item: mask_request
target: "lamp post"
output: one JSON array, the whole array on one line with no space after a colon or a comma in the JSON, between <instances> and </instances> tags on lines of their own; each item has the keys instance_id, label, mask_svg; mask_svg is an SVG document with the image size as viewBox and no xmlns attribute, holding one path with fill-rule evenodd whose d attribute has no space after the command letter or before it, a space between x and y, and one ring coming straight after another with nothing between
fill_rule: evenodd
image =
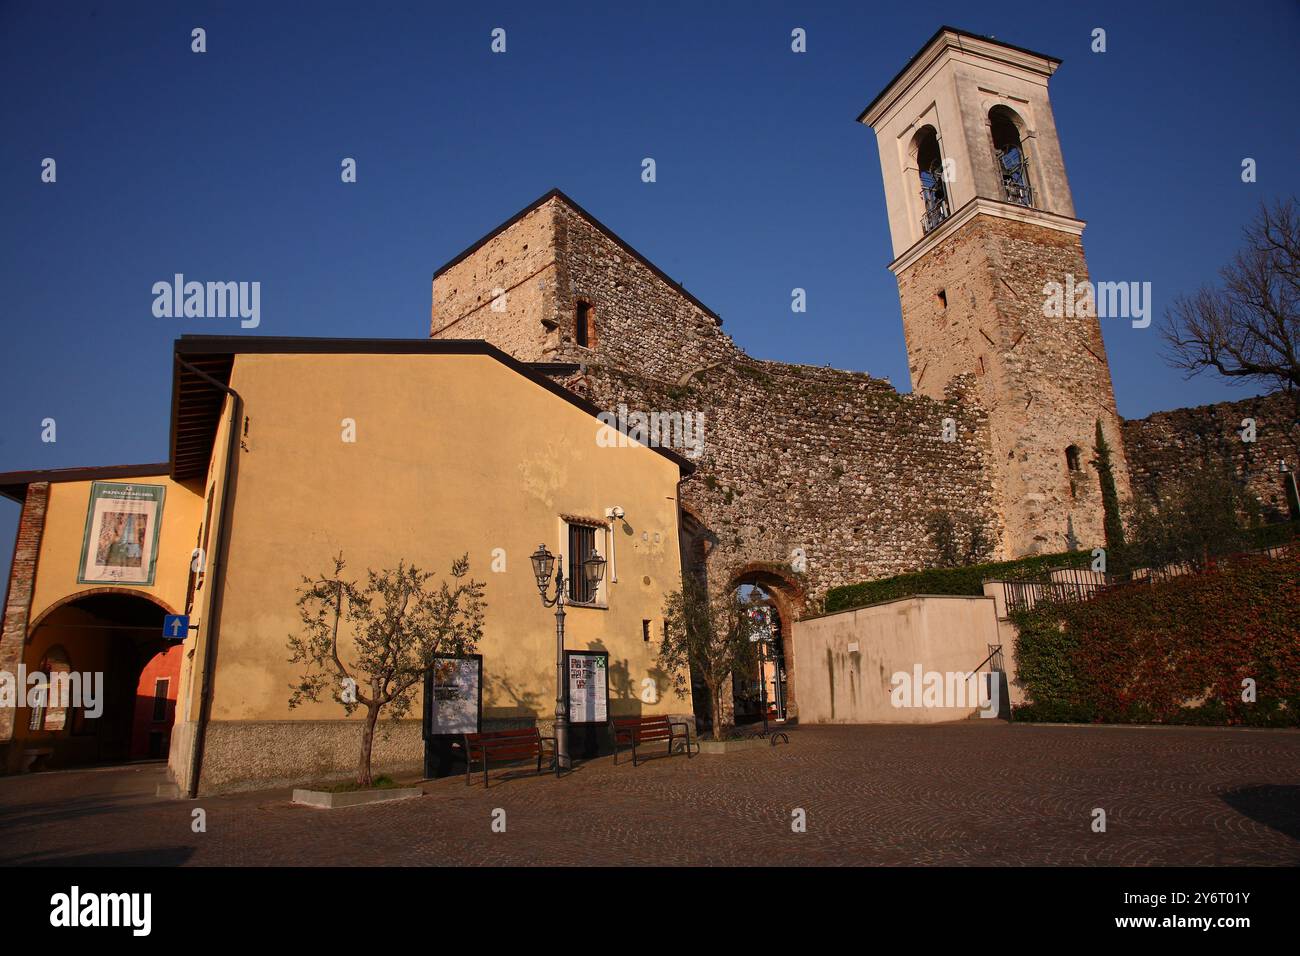
<instances>
[{"instance_id":1,"label":"lamp post","mask_svg":"<svg viewBox=\"0 0 1300 956\"><path fill-rule=\"evenodd\" d=\"M1288 510L1291 514L1293 520L1300 519L1300 488L1298 488L1295 472L1290 469L1285 459L1279 459L1279 472L1284 476L1284 480L1289 480L1289 486L1286 490L1288 499Z\"/></svg>"},{"instance_id":2,"label":"lamp post","mask_svg":"<svg viewBox=\"0 0 1300 956\"><path fill-rule=\"evenodd\" d=\"M562 565L556 568L556 559L542 543L530 557L538 588L544 607L556 607L556 647L557 687L555 710L555 768L557 776L571 765L568 744L568 716L564 693L565 685L564 660L565 581ZM595 592L603 575L605 560L593 550L582 563L584 577L591 593ZM553 567L555 571L555 597L548 596L550 578Z\"/></svg>"}]
</instances>

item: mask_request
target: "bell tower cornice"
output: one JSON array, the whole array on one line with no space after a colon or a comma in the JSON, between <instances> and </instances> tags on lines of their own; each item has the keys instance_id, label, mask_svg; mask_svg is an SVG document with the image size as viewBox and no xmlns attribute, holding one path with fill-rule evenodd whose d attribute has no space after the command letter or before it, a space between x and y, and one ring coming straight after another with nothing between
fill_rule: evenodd
<instances>
[{"instance_id":1,"label":"bell tower cornice","mask_svg":"<svg viewBox=\"0 0 1300 956\"><path fill-rule=\"evenodd\" d=\"M923 77L942 66L944 62L958 58L981 59L989 61L987 65L1013 69L1040 75L1045 84L1062 62L1059 58L1035 52L950 26L943 26L931 37L894 78L858 116L857 121L875 129Z\"/></svg>"},{"instance_id":2,"label":"bell tower cornice","mask_svg":"<svg viewBox=\"0 0 1300 956\"><path fill-rule=\"evenodd\" d=\"M1033 224L1074 236L1081 236L1087 224L1082 220L1058 215L1041 210L1027 208L1014 203L1002 202L975 197L890 263L889 268L897 276L922 258L979 215L988 215L1019 222Z\"/></svg>"}]
</instances>

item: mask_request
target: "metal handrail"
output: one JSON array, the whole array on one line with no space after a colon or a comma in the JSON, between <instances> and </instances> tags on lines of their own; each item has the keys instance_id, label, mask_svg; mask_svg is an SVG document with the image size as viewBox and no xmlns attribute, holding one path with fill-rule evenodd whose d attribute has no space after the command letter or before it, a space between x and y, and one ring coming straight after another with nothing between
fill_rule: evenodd
<instances>
[{"instance_id":1,"label":"metal handrail","mask_svg":"<svg viewBox=\"0 0 1300 956\"><path fill-rule=\"evenodd\" d=\"M1023 579L997 581L1004 586L1007 612L1023 609L1027 610L1041 602L1068 602L1089 600L1114 583L1111 575L1080 568L1058 568L1047 571L1046 575Z\"/></svg>"},{"instance_id":2,"label":"metal handrail","mask_svg":"<svg viewBox=\"0 0 1300 956\"><path fill-rule=\"evenodd\" d=\"M983 666L1002 653L1002 644L990 645L993 649L986 658L973 668L971 674L978 673ZM994 672L1002 672L1002 667L993 667Z\"/></svg>"}]
</instances>

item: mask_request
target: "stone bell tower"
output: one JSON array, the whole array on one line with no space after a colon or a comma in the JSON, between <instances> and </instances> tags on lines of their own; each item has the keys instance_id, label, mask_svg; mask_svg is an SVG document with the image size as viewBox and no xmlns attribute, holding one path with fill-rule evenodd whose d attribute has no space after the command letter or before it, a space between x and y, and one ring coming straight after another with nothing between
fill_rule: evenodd
<instances>
[{"instance_id":1,"label":"stone bell tower","mask_svg":"<svg viewBox=\"0 0 1300 956\"><path fill-rule=\"evenodd\" d=\"M876 132L892 240L913 391L939 398L952 378L968 373L989 413L995 491L1003 521L1002 554L1008 557L1065 550L1070 527L1082 548L1104 545L1102 500L1096 470L1092 466L1095 423L1099 418L1111 449L1120 499L1128 497L1129 482L1116 406L1099 324L1090 307L1054 309L1047 304L1051 282L1070 290L1089 279L1081 241L1084 222L1076 218L1048 94L1048 83L1060 60L945 26L939 30L858 118Z\"/></svg>"}]
</instances>

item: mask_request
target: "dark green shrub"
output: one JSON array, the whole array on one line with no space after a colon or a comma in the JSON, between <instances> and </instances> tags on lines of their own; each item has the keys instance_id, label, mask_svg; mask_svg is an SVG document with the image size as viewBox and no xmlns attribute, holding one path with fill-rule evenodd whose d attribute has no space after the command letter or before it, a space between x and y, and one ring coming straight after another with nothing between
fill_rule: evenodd
<instances>
[{"instance_id":1,"label":"dark green shrub","mask_svg":"<svg viewBox=\"0 0 1300 956\"><path fill-rule=\"evenodd\" d=\"M1089 552L1065 552L1057 554L1032 556L1013 561L985 563L953 568L935 568L829 589L825 602L825 614L918 594L983 595L983 581L990 579L1014 580L1041 575L1054 568L1067 567L1087 567L1092 558Z\"/></svg>"},{"instance_id":2,"label":"dark green shrub","mask_svg":"<svg viewBox=\"0 0 1300 956\"><path fill-rule=\"evenodd\" d=\"M1073 719L1125 723L1300 725L1300 548L1293 548L1278 557L1251 556L1220 560L1201 573L1180 575L1154 584L1128 583L1103 592L1091 601L1041 606L1011 616L1019 631L1016 656L1019 679L1030 705L1016 709L1016 719L1057 720ZM1242 700L1245 682L1253 682L1255 700Z\"/></svg>"}]
</instances>

